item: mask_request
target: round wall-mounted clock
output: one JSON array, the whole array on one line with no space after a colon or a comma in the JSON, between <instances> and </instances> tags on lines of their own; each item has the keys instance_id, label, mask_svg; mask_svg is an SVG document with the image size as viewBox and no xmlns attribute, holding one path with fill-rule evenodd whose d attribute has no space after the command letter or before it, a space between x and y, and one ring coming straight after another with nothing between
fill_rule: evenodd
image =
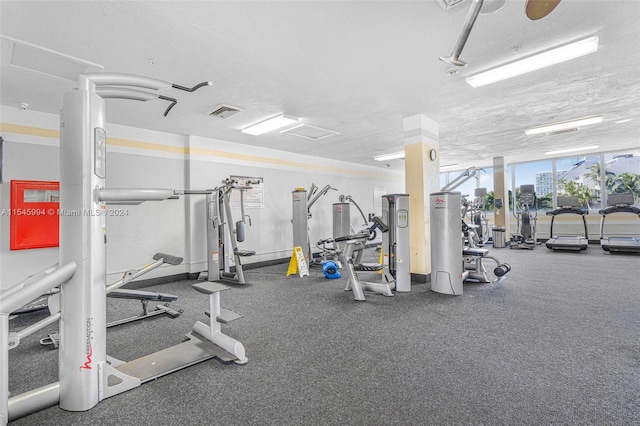
<instances>
[{"instance_id":1,"label":"round wall-mounted clock","mask_svg":"<svg viewBox=\"0 0 640 426\"><path fill-rule=\"evenodd\" d=\"M435 161L437 157L437 153L436 149L431 149L429 153L430 159L433 161Z\"/></svg>"}]
</instances>

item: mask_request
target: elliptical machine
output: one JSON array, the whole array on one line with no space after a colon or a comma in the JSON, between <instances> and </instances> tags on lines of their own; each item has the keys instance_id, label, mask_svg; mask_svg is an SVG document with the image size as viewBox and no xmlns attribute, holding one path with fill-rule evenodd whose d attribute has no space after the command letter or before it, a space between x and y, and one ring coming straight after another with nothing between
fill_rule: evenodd
<instances>
[{"instance_id":1,"label":"elliptical machine","mask_svg":"<svg viewBox=\"0 0 640 426\"><path fill-rule=\"evenodd\" d=\"M474 198L472 202L468 202L463 198L462 206L463 232L465 233L465 237L473 239L473 243L475 247L482 247L488 239L488 222L486 218L486 213L483 211L485 206L485 199L487 192L486 188L476 188L474 194ZM466 224L464 220L467 216L470 220L470 224Z\"/></svg>"},{"instance_id":2,"label":"elliptical machine","mask_svg":"<svg viewBox=\"0 0 640 426\"><path fill-rule=\"evenodd\" d=\"M529 184L520 186L520 196L516 207L513 211L513 215L517 220L517 228L520 233L512 235L509 247L512 248L533 250L537 243L536 233L537 229L537 214L535 190L534 185ZM518 205L521 208L519 213L517 209Z\"/></svg>"}]
</instances>

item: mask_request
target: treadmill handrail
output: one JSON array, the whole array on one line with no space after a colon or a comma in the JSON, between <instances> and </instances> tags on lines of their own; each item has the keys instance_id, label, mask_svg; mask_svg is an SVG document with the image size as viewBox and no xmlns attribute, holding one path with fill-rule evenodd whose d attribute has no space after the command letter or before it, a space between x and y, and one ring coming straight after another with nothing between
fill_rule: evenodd
<instances>
[{"instance_id":1,"label":"treadmill handrail","mask_svg":"<svg viewBox=\"0 0 640 426\"><path fill-rule=\"evenodd\" d=\"M600 225L600 240L610 237L604 237L604 231L606 216L611 214L622 213L629 213L637 215L640 219L640 209L634 206L624 205L619 206L611 206L607 208L599 210L601 216Z\"/></svg>"},{"instance_id":2,"label":"treadmill handrail","mask_svg":"<svg viewBox=\"0 0 640 426\"><path fill-rule=\"evenodd\" d=\"M586 215L588 215L588 210L584 210L579 208L573 207L568 208L559 208L555 210L546 212L546 215L552 216L550 227L550 238L555 238L553 231L555 218L559 215L572 213L581 216L583 222L584 230L584 238L588 239L588 231L586 219Z\"/></svg>"},{"instance_id":3,"label":"treadmill handrail","mask_svg":"<svg viewBox=\"0 0 640 426\"><path fill-rule=\"evenodd\" d=\"M640 208L633 206L624 205L626 206L611 206L604 209L599 210L599 214L604 216L609 214L618 213L631 213L640 216Z\"/></svg>"},{"instance_id":4,"label":"treadmill handrail","mask_svg":"<svg viewBox=\"0 0 640 426\"><path fill-rule=\"evenodd\" d=\"M582 216L588 215L589 211L588 210L575 207L570 207L568 208L559 208L552 211L548 211L547 210L546 215L551 216L555 216L563 214L576 214Z\"/></svg>"}]
</instances>

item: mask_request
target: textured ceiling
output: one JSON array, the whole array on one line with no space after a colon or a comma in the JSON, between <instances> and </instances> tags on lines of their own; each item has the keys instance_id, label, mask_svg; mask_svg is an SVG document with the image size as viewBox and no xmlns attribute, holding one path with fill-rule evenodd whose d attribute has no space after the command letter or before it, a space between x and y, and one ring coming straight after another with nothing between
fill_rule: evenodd
<instances>
[{"instance_id":1,"label":"textured ceiling","mask_svg":"<svg viewBox=\"0 0 640 426\"><path fill-rule=\"evenodd\" d=\"M167 118L162 115L167 102L138 103L119 100L107 100L107 122L182 134L188 134L384 167L371 159L374 155L403 150L402 118L421 113L440 123L441 164L458 163L461 167L490 165L494 156L504 156L510 163L542 158L547 150L597 144L604 150L623 149L640 146L640 3L636 0L563 0L547 18L532 22L525 16L525 1L509 0L501 10L478 18L460 57L470 64L454 77L445 74L449 67L437 58L451 53L469 8L468 0L445 11L434 0L412 1L289 1L270 2L227 1L45 2L4 0L0 2L0 34L102 65L105 71L146 75L189 87L208 79L214 84L191 94L170 90L162 93L180 99ZM532 53L594 34L600 36L599 52L563 64L474 90L465 81L464 76ZM9 67L3 51L0 84L1 103L12 107L26 101L33 110L58 113L61 97L73 84ZM277 132L257 137L240 133L241 128L280 112L299 118L303 122L341 133L316 142ZM524 136L525 127L603 113L604 123L556 136ZM243 111L226 120L206 115L221 103L240 107ZM387 161L391 168L403 169L403 160ZM625 117L633 120L622 125L613 122Z\"/></svg>"}]
</instances>

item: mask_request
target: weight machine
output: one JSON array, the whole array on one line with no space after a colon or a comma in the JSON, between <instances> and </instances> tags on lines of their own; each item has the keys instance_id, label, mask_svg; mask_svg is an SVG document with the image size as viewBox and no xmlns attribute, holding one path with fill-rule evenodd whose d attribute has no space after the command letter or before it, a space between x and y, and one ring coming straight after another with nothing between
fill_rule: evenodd
<instances>
[{"instance_id":1,"label":"weight machine","mask_svg":"<svg viewBox=\"0 0 640 426\"><path fill-rule=\"evenodd\" d=\"M301 247L308 267L314 263L313 256L311 252L308 221L312 217L311 208L317 201L321 197L326 194L329 190L337 190L328 184L320 190L314 183L308 191L301 187L295 189L292 193L292 207L293 247Z\"/></svg>"},{"instance_id":2,"label":"weight machine","mask_svg":"<svg viewBox=\"0 0 640 426\"><path fill-rule=\"evenodd\" d=\"M207 220L207 251L208 281L217 282L223 281L246 285L241 258L255 255L256 251L239 249L237 243L245 241L246 217L251 227L251 217L245 214L244 195L246 190L252 189L252 185L258 185L260 181L248 181L243 186L235 179L228 178L222 181L222 185L216 188L206 196ZM230 195L234 189L240 192L241 221L233 222L230 203ZM232 271L228 261L232 255L235 262L235 272ZM228 250L227 241L230 241L231 251Z\"/></svg>"},{"instance_id":3,"label":"weight machine","mask_svg":"<svg viewBox=\"0 0 640 426\"><path fill-rule=\"evenodd\" d=\"M511 268L509 264L500 262L497 258L490 256L488 249L478 248L472 235L467 238L467 246L463 245L464 239L463 232L472 233L476 225L468 225L463 221L461 192L451 191L476 175L481 170L472 166L438 192L430 194L431 242L431 290L438 293L453 295L462 295L464 281L487 283L491 282L483 262L486 258L495 261L497 266L492 270L497 277L496 281L502 281ZM463 230L459 227L462 221Z\"/></svg>"},{"instance_id":4,"label":"weight machine","mask_svg":"<svg viewBox=\"0 0 640 426\"><path fill-rule=\"evenodd\" d=\"M409 292L411 289L411 277L409 212L410 202L408 194L387 194L382 196L382 223L389 229L388 232L382 232L382 244L381 248L384 270L391 274L396 281L396 291L403 292Z\"/></svg>"},{"instance_id":5,"label":"weight machine","mask_svg":"<svg viewBox=\"0 0 640 426\"><path fill-rule=\"evenodd\" d=\"M475 195L473 203L467 202L463 196L460 197L461 211L460 215L462 223L463 234L466 238L469 245L476 247L481 244L482 225L483 213L477 211L480 205L484 206L484 196L482 196L482 201L480 201L480 194L486 195L486 188L476 188L474 195ZM478 179L478 173L485 170L481 168L471 167L464 171L457 177L445 186L440 189L441 193L450 192L457 188L472 178ZM464 220L467 216L468 212L471 219L471 224L467 224Z\"/></svg>"},{"instance_id":6,"label":"weight machine","mask_svg":"<svg viewBox=\"0 0 640 426\"><path fill-rule=\"evenodd\" d=\"M383 235L389 231L389 227L385 225L381 219L377 217L372 217L373 225L367 229L355 234L321 240L316 244L324 251L330 251L338 256L339 261L346 267L348 275L348 280L344 291L353 291L355 301L366 301L364 291L366 290L386 296L393 296L392 292L396 287L396 280L382 264L363 264L361 261L367 241L376 229L380 229ZM381 270L383 282L379 283L368 282L360 280L357 273L359 271L377 272ZM345 243L333 248L326 248L326 245L333 243Z\"/></svg>"},{"instance_id":7,"label":"weight machine","mask_svg":"<svg viewBox=\"0 0 640 426\"><path fill-rule=\"evenodd\" d=\"M409 204L409 194L387 194L382 197L382 217L378 218L370 215L374 225L368 228L366 233L369 241L373 240L376 236L376 228L381 229L382 237L381 252L382 266L384 273L390 276L395 282L395 290L401 292L409 292L411 288L410 255ZM368 221L361 209L350 196L340 196L341 203L334 203L333 230L334 248L339 249L340 243L351 239L342 239L346 235L353 235L354 231L350 224L350 203L354 203L367 227ZM328 251L322 246L323 257L327 257ZM340 258L335 252L332 257ZM385 230L383 232L379 225L383 225ZM377 227L376 222L381 222ZM355 253L361 253L357 249Z\"/></svg>"},{"instance_id":8,"label":"weight machine","mask_svg":"<svg viewBox=\"0 0 640 426\"><path fill-rule=\"evenodd\" d=\"M102 400L138 386L143 383L213 357L238 363L247 363L243 344L220 332L220 292L229 288L217 283L206 283L193 286L195 290L209 295L211 315L209 325L197 322L187 336L189 340L173 347L127 363L106 357L106 204L131 204L175 198L182 193L169 189L105 189L106 164L105 97L144 101L160 99L172 102L165 112L165 117L177 103L176 99L160 95L159 91L171 88L191 92L212 82L205 82L189 88L146 77L123 74L98 73L79 75L78 88L64 95L61 112L60 151L60 210L75 211L81 214L60 217L59 264L10 288L0 297L0 426L5 426L9 421L55 404L68 411L86 411ZM8 317L12 311L56 286L60 286L60 315L61 337L59 356L59 381L10 398L8 391ZM101 214L82 214L96 211Z\"/></svg>"},{"instance_id":9,"label":"weight machine","mask_svg":"<svg viewBox=\"0 0 640 426\"><path fill-rule=\"evenodd\" d=\"M520 209L519 214L515 207L512 213L517 220L517 227L519 234L512 235L509 246L512 250L513 248L522 249L528 249L533 250L537 243L537 214L535 188L534 184L520 185L520 195L518 202Z\"/></svg>"},{"instance_id":10,"label":"weight machine","mask_svg":"<svg viewBox=\"0 0 640 426\"><path fill-rule=\"evenodd\" d=\"M356 202L351 195L339 195L339 202L333 204L333 236L334 238L357 233L357 232L351 224L351 205L355 206L359 213L363 221L363 227L366 228L369 226L369 222L360 207ZM369 241L374 240L377 235L374 229L370 234Z\"/></svg>"}]
</instances>

